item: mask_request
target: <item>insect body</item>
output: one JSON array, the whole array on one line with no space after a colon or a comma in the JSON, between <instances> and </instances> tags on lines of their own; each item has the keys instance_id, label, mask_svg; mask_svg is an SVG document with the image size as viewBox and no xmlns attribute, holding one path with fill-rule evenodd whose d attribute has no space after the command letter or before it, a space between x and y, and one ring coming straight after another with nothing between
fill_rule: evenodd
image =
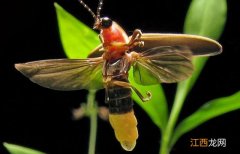
<instances>
[{"instance_id":1,"label":"insect body","mask_svg":"<svg viewBox=\"0 0 240 154\"><path fill-rule=\"evenodd\" d=\"M134 149L138 137L137 122L133 109L133 102L131 98L132 90L136 93L143 102L151 99L151 94L149 91L145 97L134 87L128 82L128 73L130 68L133 67L133 75L136 82L142 85L150 85L162 83L171 83L181 81L191 76L193 70L193 66L191 62L192 56L212 56L221 53L222 49L221 45L215 41L204 37L191 35L177 34L168 34L152 33L142 34L140 30L135 30L132 36L128 37L126 33L117 23L106 17L102 18L100 16L102 1L100 0L96 16L87 5L83 1L79 0L82 5L92 14L95 19L94 28L100 30L100 37L102 44L91 53L87 59L63 59L43 60L19 64L15 64L16 69L20 71L32 81L40 85L51 89L67 91L71 90L88 89L101 89L105 88L106 94L106 103L108 103L110 112L109 120L114 130L117 139L125 150L130 151Z\"/></svg>"}]
</instances>

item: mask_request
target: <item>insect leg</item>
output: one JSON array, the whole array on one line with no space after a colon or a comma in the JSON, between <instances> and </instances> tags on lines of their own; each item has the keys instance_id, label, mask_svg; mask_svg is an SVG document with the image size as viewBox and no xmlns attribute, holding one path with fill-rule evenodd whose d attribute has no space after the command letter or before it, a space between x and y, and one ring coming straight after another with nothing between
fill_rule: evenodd
<instances>
[{"instance_id":1,"label":"insect leg","mask_svg":"<svg viewBox=\"0 0 240 154\"><path fill-rule=\"evenodd\" d=\"M101 35L98 35L99 38L102 44L104 43L103 38Z\"/></svg>"},{"instance_id":2,"label":"insect leg","mask_svg":"<svg viewBox=\"0 0 240 154\"><path fill-rule=\"evenodd\" d=\"M111 83L116 85L128 88L131 88L139 97L143 102L149 101L150 100L152 96L150 92L149 91L145 94L147 94L147 97L145 97L133 86L129 83L121 81L120 81L115 80L111 81Z\"/></svg>"},{"instance_id":3,"label":"insect leg","mask_svg":"<svg viewBox=\"0 0 240 154\"><path fill-rule=\"evenodd\" d=\"M131 86L131 87L139 97L143 102L149 101L151 99L152 95L149 91L145 94L147 94L147 97L143 97L142 95L135 87Z\"/></svg>"},{"instance_id":4,"label":"insect leg","mask_svg":"<svg viewBox=\"0 0 240 154\"><path fill-rule=\"evenodd\" d=\"M137 39L137 40L141 38L142 34L141 30L139 29L135 29L131 38L130 42L133 41L135 40L133 39Z\"/></svg>"},{"instance_id":5,"label":"insect leg","mask_svg":"<svg viewBox=\"0 0 240 154\"><path fill-rule=\"evenodd\" d=\"M143 47L144 46L144 42L142 41L140 41L140 39L142 35L142 33L140 29L135 29L131 38L128 44L129 47L131 48L136 46Z\"/></svg>"}]
</instances>

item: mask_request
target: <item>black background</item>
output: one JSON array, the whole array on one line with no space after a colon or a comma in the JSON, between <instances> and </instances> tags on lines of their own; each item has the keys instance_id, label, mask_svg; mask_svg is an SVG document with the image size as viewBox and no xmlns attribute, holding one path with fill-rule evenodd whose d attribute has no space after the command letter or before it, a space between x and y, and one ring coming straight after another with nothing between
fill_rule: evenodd
<instances>
[{"instance_id":1,"label":"black background","mask_svg":"<svg viewBox=\"0 0 240 154\"><path fill-rule=\"evenodd\" d=\"M86 101L86 97L87 91L61 92L43 88L32 83L13 68L14 63L53 58L61 58L65 57L59 38L56 16L53 4L53 0L40 0L36 1L30 0L12 1L1 1L1 46L0 77L1 88L0 99L0 141L22 145L53 154L82 154L87 153L88 146L89 124L89 120L85 118L79 121L72 121L71 109L78 107L80 102ZM239 63L240 41L239 37L240 33L240 15L239 11L240 7L238 0L228 0L228 17L225 30L219 42L223 45L224 50L222 54L218 56L210 58L197 83L191 92L183 108L180 118L181 119L193 112L206 101L216 98L230 95L238 91L240 87ZM134 0L130 1L124 0L115 1L106 0L103 9L103 15L107 15L124 27L129 34L136 28L140 28L144 32L163 32L182 33L184 19L190 0L152 0L142 1ZM172 154L193 153L221 153L226 154L239 153L239 129L240 131L239 121L240 111L235 111L214 119L193 130L182 137L173 148ZM158 153L160 141L160 133L155 125L151 121L142 109L135 105L135 110L139 123L139 130L140 136L136 148L132 153L147 153L154 154ZM98 131L96 153L100 154L111 153L128 153L121 149L120 145L115 139L112 129L108 123L99 119L98 124ZM57 2L79 19L88 25L92 27L93 20L90 14L75 0L58 0ZM203 138L227 138L227 148L190 148L190 138ZM169 102L172 102L175 90L175 84L164 85ZM97 93L97 99L100 105L104 105L103 90ZM96 8L97 0L86 1L92 8ZM2 154L7 153L1 145L0 152Z\"/></svg>"}]
</instances>

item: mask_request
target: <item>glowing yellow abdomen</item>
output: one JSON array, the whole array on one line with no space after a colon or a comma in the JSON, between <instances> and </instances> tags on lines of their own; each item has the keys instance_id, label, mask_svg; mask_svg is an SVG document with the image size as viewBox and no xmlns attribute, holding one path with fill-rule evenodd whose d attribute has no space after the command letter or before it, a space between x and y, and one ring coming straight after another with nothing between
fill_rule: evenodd
<instances>
[{"instance_id":1,"label":"glowing yellow abdomen","mask_svg":"<svg viewBox=\"0 0 240 154\"><path fill-rule=\"evenodd\" d=\"M117 139L120 143L123 148L127 151L132 151L134 148L136 144L136 141L138 137L137 122L137 120L134 114L133 109L132 111L125 113L115 114L111 114L109 115L109 119L110 123L113 128Z\"/></svg>"}]
</instances>

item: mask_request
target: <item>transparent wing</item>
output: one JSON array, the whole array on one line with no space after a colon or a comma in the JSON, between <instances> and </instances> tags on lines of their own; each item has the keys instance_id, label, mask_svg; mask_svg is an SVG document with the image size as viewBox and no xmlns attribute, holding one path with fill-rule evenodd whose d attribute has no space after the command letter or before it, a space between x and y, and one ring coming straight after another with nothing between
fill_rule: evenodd
<instances>
[{"instance_id":1,"label":"transparent wing","mask_svg":"<svg viewBox=\"0 0 240 154\"><path fill-rule=\"evenodd\" d=\"M149 85L161 83L171 83L181 81L187 78L192 74L193 70L193 66L191 62L192 54L192 53L189 49L189 48L181 46L159 46L161 47L157 47L153 48L141 53L139 53L140 57L137 59L133 65L133 74L135 81L139 84L145 85Z\"/></svg>"},{"instance_id":2,"label":"transparent wing","mask_svg":"<svg viewBox=\"0 0 240 154\"><path fill-rule=\"evenodd\" d=\"M27 77L33 82L47 88L58 90L66 91L84 89L103 89L102 76L102 72L103 58L90 58L88 59L75 59L77 60L69 59L62 59L44 60L29 62L27 63L15 64L15 68Z\"/></svg>"},{"instance_id":3,"label":"transparent wing","mask_svg":"<svg viewBox=\"0 0 240 154\"><path fill-rule=\"evenodd\" d=\"M88 58L102 57L101 56L103 55L104 51L100 49L104 48L102 46L102 44L101 44L99 45L92 51L90 53L88 56Z\"/></svg>"},{"instance_id":4,"label":"transparent wing","mask_svg":"<svg viewBox=\"0 0 240 154\"><path fill-rule=\"evenodd\" d=\"M181 34L170 34L152 33L143 33L142 37L139 39L144 42L144 47L137 47L133 48L133 51L140 52L142 52L155 47L162 46L185 46L189 48L192 52L193 57L194 56L213 56L221 53L222 51L222 47L217 41L204 37L195 35Z\"/></svg>"}]
</instances>

